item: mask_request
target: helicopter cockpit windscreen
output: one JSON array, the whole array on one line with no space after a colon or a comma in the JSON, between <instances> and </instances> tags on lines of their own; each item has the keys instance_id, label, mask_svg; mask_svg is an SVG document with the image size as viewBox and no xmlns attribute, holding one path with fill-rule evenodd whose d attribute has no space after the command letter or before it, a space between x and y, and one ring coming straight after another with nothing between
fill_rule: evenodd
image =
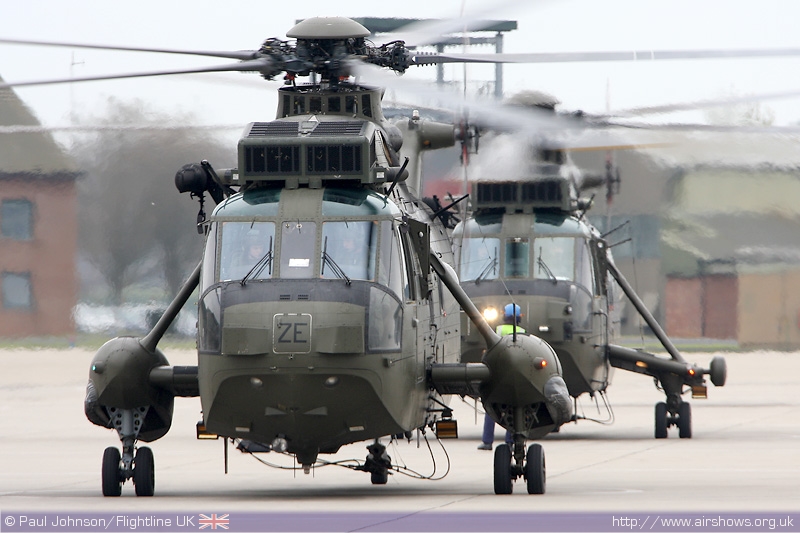
<instances>
[{"instance_id":1,"label":"helicopter cockpit windscreen","mask_svg":"<svg viewBox=\"0 0 800 533\"><path fill-rule=\"evenodd\" d=\"M274 271L273 260L275 237L275 224L271 222L223 222L220 261L219 280L237 280L247 277L251 279L268 279L272 277Z\"/></svg>"},{"instance_id":2,"label":"helicopter cockpit windscreen","mask_svg":"<svg viewBox=\"0 0 800 533\"><path fill-rule=\"evenodd\" d=\"M536 237L534 251L534 279L574 280L575 246L575 239L570 237Z\"/></svg>"},{"instance_id":3,"label":"helicopter cockpit windscreen","mask_svg":"<svg viewBox=\"0 0 800 533\"><path fill-rule=\"evenodd\" d=\"M379 227L376 221L323 222L321 260L321 277L330 279L346 277L351 279L368 280L375 280L376 261Z\"/></svg>"},{"instance_id":4,"label":"helicopter cockpit windscreen","mask_svg":"<svg viewBox=\"0 0 800 533\"><path fill-rule=\"evenodd\" d=\"M528 237L514 237L506 240L505 247L505 262L503 271L505 278L525 278L529 276L529 267L530 243Z\"/></svg>"},{"instance_id":5,"label":"helicopter cockpit windscreen","mask_svg":"<svg viewBox=\"0 0 800 533\"><path fill-rule=\"evenodd\" d=\"M280 278L288 279L312 278L314 276L315 262L316 232L316 223L311 221L287 221L281 225Z\"/></svg>"},{"instance_id":6,"label":"helicopter cockpit windscreen","mask_svg":"<svg viewBox=\"0 0 800 533\"><path fill-rule=\"evenodd\" d=\"M461 281L479 281L497 279L500 272L499 266L500 254L499 256L500 239L492 237L482 237L478 238L468 238L463 240L460 252L460 277Z\"/></svg>"},{"instance_id":7,"label":"helicopter cockpit windscreen","mask_svg":"<svg viewBox=\"0 0 800 533\"><path fill-rule=\"evenodd\" d=\"M590 323L593 295L595 289L591 255L587 241L582 238L538 236L534 242L534 278L570 282L570 295L569 299L573 308L573 319L576 329L590 329Z\"/></svg>"}]
</instances>

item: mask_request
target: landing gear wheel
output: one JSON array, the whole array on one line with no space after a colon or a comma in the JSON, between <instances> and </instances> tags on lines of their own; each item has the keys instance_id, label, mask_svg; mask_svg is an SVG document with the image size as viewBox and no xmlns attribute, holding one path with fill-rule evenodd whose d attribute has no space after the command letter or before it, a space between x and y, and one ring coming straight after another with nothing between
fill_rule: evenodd
<instances>
[{"instance_id":1,"label":"landing gear wheel","mask_svg":"<svg viewBox=\"0 0 800 533\"><path fill-rule=\"evenodd\" d=\"M679 435L680 438L692 438L691 404L687 402L682 402L679 406L679 415L678 419Z\"/></svg>"},{"instance_id":2,"label":"landing gear wheel","mask_svg":"<svg viewBox=\"0 0 800 533\"><path fill-rule=\"evenodd\" d=\"M724 358L720 356L715 356L710 363L710 378L712 383L716 386L725 386L727 371L726 362Z\"/></svg>"},{"instance_id":3,"label":"landing gear wheel","mask_svg":"<svg viewBox=\"0 0 800 533\"><path fill-rule=\"evenodd\" d=\"M527 490L529 494L544 494L546 486L546 474L544 450L540 444L536 443L529 446L527 453L525 469L525 475L527 482Z\"/></svg>"},{"instance_id":4,"label":"landing gear wheel","mask_svg":"<svg viewBox=\"0 0 800 533\"><path fill-rule=\"evenodd\" d=\"M377 472L371 472L371 483L375 485L383 485L387 484L388 480L388 470L384 470Z\"/></svg>"},{"instance_id":5,"label":"landing gear wheel","mask_svg":"<svg viewBox=\"0 0 800 533\"><path fill-rule=\"evenodd\" d=\"M151 448L145 447L140 447L136 453L134 461L133 478L135 489L136 496L154 496L155 479L154 458Z\"/></svg>"},{"instance_id":6,"label":"landing gear wheel","mask_svg":"<svg viewBox=\"0 0 800 533\"><path fill-rule=\"evenodd\" d=\"M665 402L660 402L655 405L655 439L667 438L667 406Z\"/></svg>"},{"instance_id":7,"label":"landing gear wheel","mask_svg":"<svg viewBox=\"0 0 800 533\"><path fill-rule=\"evenodd\" d=\"M511 470L511 458L512 456L510 447L505 443L496 447L494 457L494 490L495 494L512 494L513 488Z\"/></svg>"},{"instance_id":8,"label":"landing gear wheel","mask_svg":"<svg viewBox=\"0 0 800 533\"><path fill-rule=\"evenodd\" d=\"M115 447L109 447L104 450L102 465L102 492L105 497L117 497L121 495L122 489L122 481L120 473L120 465L121 455L119 450Z\"/></svg>"}]
</instances>

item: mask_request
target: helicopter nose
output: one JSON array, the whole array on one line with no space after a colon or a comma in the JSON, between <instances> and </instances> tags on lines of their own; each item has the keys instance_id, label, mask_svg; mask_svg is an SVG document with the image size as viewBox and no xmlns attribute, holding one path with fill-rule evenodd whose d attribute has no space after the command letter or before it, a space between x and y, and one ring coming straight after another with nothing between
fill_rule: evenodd
<instances>
[{"instance_id":1,"label":"helicopter nose","mask_svg":"<svg viewBox=\"0 0 800 533\"><path fill-rule=\"evenodd\" d=\"M561 377L561 365L555 352L549 344L536 336L522 335L506 335L484 355L484 362L490 369L492 378L484 386L485 395L490 401L521 406L547 401L546 385L551 377Z\"/></svg>"}]
</instances>

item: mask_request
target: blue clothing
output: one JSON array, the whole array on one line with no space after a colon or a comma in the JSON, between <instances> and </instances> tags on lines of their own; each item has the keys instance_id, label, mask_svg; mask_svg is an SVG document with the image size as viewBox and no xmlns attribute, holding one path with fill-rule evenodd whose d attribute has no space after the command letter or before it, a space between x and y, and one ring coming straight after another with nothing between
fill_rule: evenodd
<instances>
[{"instance_id":1,"label":"blue clothing","mask_svg":"<svg viewBox=\"0 0 800 533\"><path fill-rule=\"evenodd\" d=\"M494 440L495 422L488 414L485 414L482 441L485 444L492 444ZM513 324L507 324L509 323L497 326L496 331L499 335L508 335L512 334L514 328ZM513 443L513 438L510 432L506 431L505 441L510 444ZM516 328L516 333L521 334L526 333L524 329L518 326Z\"/></svg>"}]
</instances>

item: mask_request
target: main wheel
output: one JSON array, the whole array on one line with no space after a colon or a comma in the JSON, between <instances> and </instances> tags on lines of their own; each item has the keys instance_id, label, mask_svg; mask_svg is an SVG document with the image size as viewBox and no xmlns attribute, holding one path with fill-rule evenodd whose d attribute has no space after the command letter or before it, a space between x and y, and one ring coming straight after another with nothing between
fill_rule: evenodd
<instances>
[{"instance_id":1,"label":"main wheel","mask_svg":"<svg viewBox=\"0 0 800 533\"><path fill-rule=\"evenodd\" d=\"M147 447L142 447L137 450L134 461L133 478L135 489L136 496L154 496L155 478L154 457L151 449Z\"/></svg>"},{"instance_id":2,"label":"main wheel","mask_svg":"<svg viewBox=\"0 0 800 533\"><path fill-rule=\"evenodd\" d=\"M494 488L495 494L511 494L513 490L511 471L511 452L510 448L507 444L503 444L496 447L494 455Z\"/></svg>"},{"instance_id":3,"label":"main wheel","mask_svg":"<svg viewBox=\"0 0 800 533\"><path fill-rule=\"evenodd\" d=\"M691 404L687 402L681 402L679 409L678 425L679 429L679 438L692 438Z\"/></svg>"},{"instance_id":4,"label":"main wheel","mask_svg":"<svg viewBox=\"0 0 800 533\"><path fill-rule=\"evenodd\" d=\"M526 458L525 472L527 483L527 489L529 494L544 494L546 486L546 471L544 450L540 444L534 443L529 446Z\"/></svg>"},{"instance_id":5,"label":"main wheel","mask_svg":"<svg viewBox=\"0 0 800 533\"><path fill-rule=\"evenodd\" d=\"M117 497L121 495L122 489L122 482L120 474L120 465L121 455L119 450L115 447L109 447L104 450L102 465L102 492L105 497Z\"/></svg>"},{"instance_id":6,"label":"main wheel","mask_svg":"<svg viewBox=\"0 0 800 533\"><path fill-rule=\"evenodd\" d=\"M655 439L667 438L667 406L665 402L660 402L655 405Z\"/></svg>"}]
</instances>

